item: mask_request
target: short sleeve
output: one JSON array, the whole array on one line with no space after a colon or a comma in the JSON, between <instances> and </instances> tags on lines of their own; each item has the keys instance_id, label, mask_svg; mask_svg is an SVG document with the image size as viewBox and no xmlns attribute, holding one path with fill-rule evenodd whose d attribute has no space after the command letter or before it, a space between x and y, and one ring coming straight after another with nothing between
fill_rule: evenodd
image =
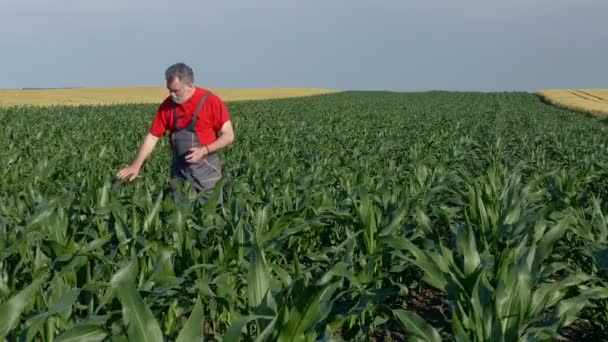
<instances>
[{"instance_id":1,"label":"short sleeve","mask_svg":"<svg viewBox=\"0 0 608 342\"><path fill-rule=\"evenodd\" d=\"M149 133L157 137L163 137L168 129L166 110L164 109L164 105L161 105L157 111L154 119L150 128Z\"/></svg>"},{"instance_id":2,"label":"short sleeve","mask_svg":"<svg viewBox=\"0 0 608 342\"><path fill-rule=\"evenodd\" d=\"M213 116L213 124L215 132L219 132L224 124L226 122L231 120L229 112L227 107L225 103L218 97L216 97L217 101L214 101Z\"/></svg>"}]
</instances>

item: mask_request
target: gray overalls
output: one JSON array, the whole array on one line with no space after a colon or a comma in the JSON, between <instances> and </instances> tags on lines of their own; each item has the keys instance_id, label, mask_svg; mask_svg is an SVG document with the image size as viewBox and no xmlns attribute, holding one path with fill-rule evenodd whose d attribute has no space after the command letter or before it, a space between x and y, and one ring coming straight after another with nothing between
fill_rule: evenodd
<instances>
[{"instance_id":1,"label":"gray overalls","mask_svg":"<svg viewBox=\"0 0 608 342\"><path fill-rule=\"evenodd\" d=\"M177 129L177 118L176 106L174 103L173 112L173 131L170 136L170 140L172 149L172 159L170 175L174 193L176 200L181 200L182 196L176 185L177 182L187 181L199 191L204 193L200 199L201 205L205 204L213 188L222 177L221 170L222 165L218 156L214 153L206 155L195 163L189 163L185 159L191 147L202 147L195 132L198 116L211 92L207 92L201 100L197 107L189 124L183 128ZM222 203L222 197L220 192L219 202Z\"/></svg>"}]
</instances>

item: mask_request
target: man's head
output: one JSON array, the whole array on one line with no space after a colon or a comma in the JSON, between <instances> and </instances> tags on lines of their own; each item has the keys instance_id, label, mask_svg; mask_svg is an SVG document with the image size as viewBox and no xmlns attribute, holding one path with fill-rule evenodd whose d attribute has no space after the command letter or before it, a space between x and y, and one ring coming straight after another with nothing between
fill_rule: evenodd
<instances>
[{"instance_id":1,"label":"man's head","mask_svg":"<svg viewBox=\"0 0 608 342\"><path fill-rule=\"evenodd\" d=\"M191 97L195 90L193 71L189 66L183 63L176 63L167 68L165 72L166 84L172 98L175 103L179 104L187 101Z\"/></svg>"}]
</instances>

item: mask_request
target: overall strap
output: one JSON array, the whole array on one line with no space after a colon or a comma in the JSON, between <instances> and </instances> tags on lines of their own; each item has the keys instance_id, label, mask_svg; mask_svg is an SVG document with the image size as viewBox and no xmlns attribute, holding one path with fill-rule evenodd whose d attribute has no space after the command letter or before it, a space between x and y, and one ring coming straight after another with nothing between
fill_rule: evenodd
<instances>
[{"instance_id":1,"label":"overall strap","mask_svg":"<svg viewBox=\"0 0 608 342\"><path fill-rule=\"evenodd\" d=\"M194 130L196 126L196 121L197 123L198 116L204 105L204 104L209 96L211 95L211 92L209 90L203 97L200 102L198 106L193 115L193 119L191 121L190 126L189 124L191 130Z\"/></svg>"},{"instance_id":2,"label":"overall strap","mask_svg":"<svg viewBox=\"0 0 608 342\"><path fill-rule=\"evenodd\" d=\"M193 115L193 118L187 128L191 129L189 130L194 130L197 120L199 112L202 110L204 104L211 93L209 90L203 97L199 103ZM177 131L177 116L176 109L177 105L173 102L173 131Z\"/></svg>"}]
</instances>

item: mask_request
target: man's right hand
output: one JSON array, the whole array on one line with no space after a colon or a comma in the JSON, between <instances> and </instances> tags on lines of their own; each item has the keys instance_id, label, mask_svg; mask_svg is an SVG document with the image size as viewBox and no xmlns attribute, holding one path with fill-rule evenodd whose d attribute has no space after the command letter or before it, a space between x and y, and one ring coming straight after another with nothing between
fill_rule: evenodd
<instances>
[{"instance_id":1,"label":"man's right hand","mask_svg":"<svg viewBox=\"0 0 608 342\"><path fill-rule=\"evenodd\" d=\"M139 150L137 158L127 167L119 171L116 176L122 180L127 178L131 181L135 179L138 175L142 166L147 158L154 148L159 138L148 133L142 145Z\"/></svg>"},{"instance_id":2,"label":"man's right hand","mask_svg":"<svg viewBox=\"0 0 608 342\"><path fill-rule=\"evenodd\" d=\"M135 179L138 175L141 168L136 165L131 165L121 170L117 173L117 177L121 180L128 178L130 182L131 181Z\"/></svg>"}]
</instances>

